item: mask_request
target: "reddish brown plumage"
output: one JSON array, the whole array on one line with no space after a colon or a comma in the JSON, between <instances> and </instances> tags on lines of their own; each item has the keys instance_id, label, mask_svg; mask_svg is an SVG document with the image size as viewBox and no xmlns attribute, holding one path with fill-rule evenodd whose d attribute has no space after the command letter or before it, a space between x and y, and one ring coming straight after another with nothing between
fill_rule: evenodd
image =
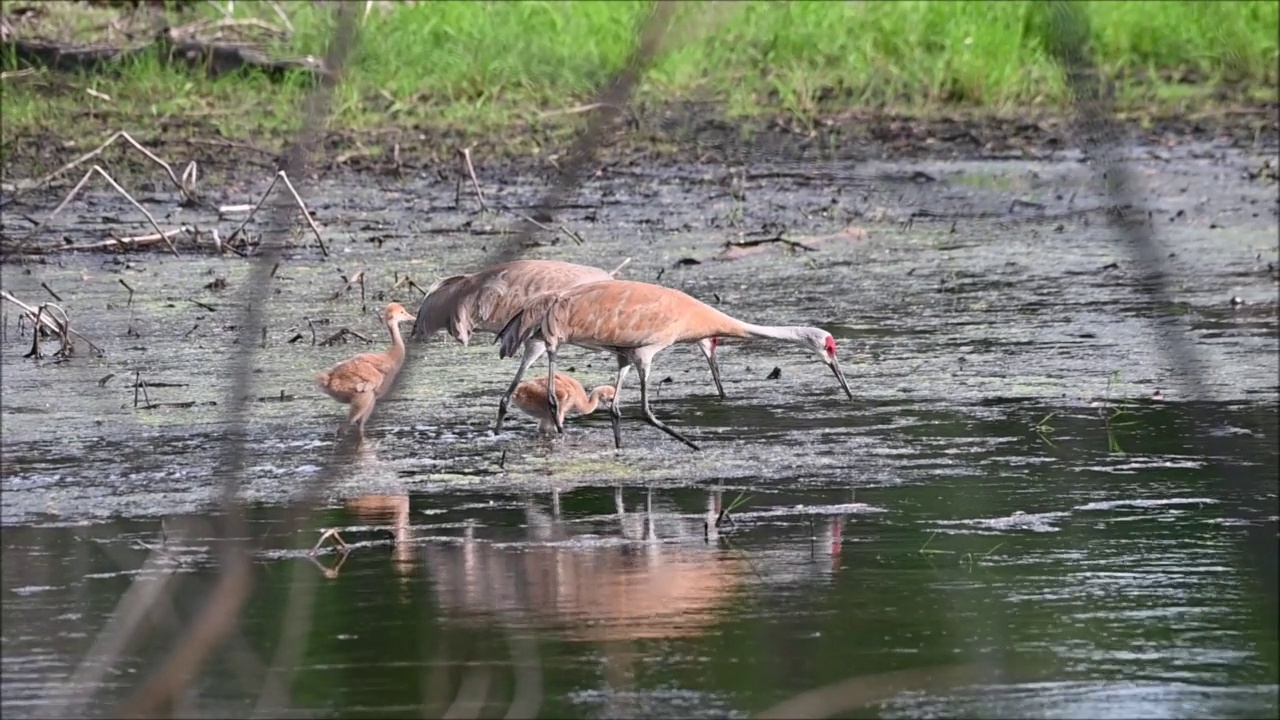
<instances>
[{"instance_id":1,"label":"reddish brown plumage","mask_svg":"<svg viewBox=\"0 0 1280 720\"><path fill-rule=\"evenodd\" d=\"M596 386L589 394L576 378L562 373L556 373L555 377L558 406L558 415L556 419L562 427L565 416L570 412L585 415L595 412L601 402L612 402L614 395L614 387L609 385ZM548 377L538 377L522 383L518 386L512 399L518 409L539 421L539 431L544 432L554 431L556 424L549 409L547 385Z\"/></svg>"},{"instance_id":2,"label":"reddish brown plumage","mask_svg":"<svg viewBox=\"0 0 1280 720\"><path fill-rule=\"evenodd\" d=\"M476 331L497 333L518 313L537 298L584 284L610 280L630 261L625 261L609 273L598 268L551 260L518 260L492 266L473 273L446 277L430 287L418 311L418 317L411 335L414 340L423 341L443 329L465 346ZM495 433L500 431L511 398L528 367L545 353L545 345L538 337L516 342L502 357L514 356L516 349L523 345L523 354L519 368L500 401ZM725 397L715 357L715 342L712 337L697 343L709 365L718 396Z\"/></svg>"},{"instance_id":3,"label":"reddish brown plumage","mask_svg":"<svg viewBox=\"0 0 1280 720\"><path fill-rule=\"evenodd\" d=\"M613 274L598 268L551 260L518 260L488 267L474 273L451 276L438 281L429 290L420 307L411 338L415 340L426 339L443 328L459 342L466 345L475 331L496 333L532 298L544 293L563 290L584 283L612 279Z\"/></svg>"},{"instance_id":4,"label":"reddish brown plumage","mask_svg":"<svg viewBox=\"0 0 1280 720\"><path fill-rule=\"evenodd\" d=\"M391 348L383 352L360 353L315 375L316 385L332 398L350 405L347 424L356 425L362 437L365 423L372 412L376 400L386 393L403 363L405 355L405 346L398 327L400 322L414 321L415 317L407 312L400 303L389 303L384 310L383 319L392 340Z\"/></svg>"},{"instance_id":5,"label":"reddish brown plumage","mask_svg":"<svg viewBox=\"0 0 1280 720\"><path fill-rule=\"evenodd\" d=\"M642 408L647 422L696 449L695 445L654 417L648 406L647 386L651 363L656 354L676 343L707 342L714 337L762 337L789 341L809 347L831 368L847 395L853 397L837 360L834 338L821 328L801 326L765 326L742 322L678 290L649 283L621 280L608 280L585 284L534 299L499 332L500 355L507 356L522 344L539 338L545 343L549 362L549 374L554 372L556 350L564 343L616 353L620 360L612 411L616 445L620 447L617 394L629 367L636 366L640 376ZM556 398L547 396L554 414Z\"/></svg>"}]
</instances>

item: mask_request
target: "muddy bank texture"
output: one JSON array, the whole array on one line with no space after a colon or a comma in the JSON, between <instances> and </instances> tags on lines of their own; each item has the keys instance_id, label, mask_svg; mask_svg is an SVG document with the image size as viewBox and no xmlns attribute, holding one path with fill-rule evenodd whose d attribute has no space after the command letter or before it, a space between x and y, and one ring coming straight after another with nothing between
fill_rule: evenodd
<instances>
[{"instance_id":1,"label":"muddy bank texture","mask_svg":"<svg viewBox=\"0 0 1280 720\"><path fill-rule=\"evenodd\" d=\"M597 153L599 164L611 166L664 166L708 163L745 166L773 162L807 163L882 160L1013 160L1053 159L1083 147L1068 115L1031 112L1012 118L968 111L917 116L855 109L808 125L789 118L731 119L715 104L675 103L666 106L634 108L614 126ZM318 146L311 165L316 175L344 171L396 176L423 172L458 174L458 151L469 147L477 171L546 175L554 172L583 124L583 117L560 115L539 123L519 122L502 131L486 134L427 126L331 131ZM91 150L122 129L172 164L198 163L205 176L232 177L274 168L289 137L284 132L258 138L224 137L213 123L196 118L166 117L144 126L120 126L105 118L72 118L71 127L5 132L3 148L5 187L39 178ZM1258 105L1178 117L1122 116L1123 141L1167 155L1191 152L1183 147L1203 145L1274 153L1280 142L1280 107ZM125 173L155 169L136 154L110 151L105 157L114 169Z\"/></svg>"},{"instance_id":2,"label":"muddy bank texture","mask_svg":"<svg viewBox=\"0 0 1280 720\"><path fill-rule=\"evenodd\" d=\"M1160 415L1203 405L1243 413L1224 430L1264 444L1276 430L1248 418L1276 405L1276 186L1247 177L1253 158L1202 147L1203 160L1134 159L1145 207L1157 232L1174 301L1166 306L1139 291L1150 273L1112 233L1088 167L1079 162L959 162L865 163L856 172L759 164L732 189L703 167L600 173L566 204L560 219L583 243L550 233L524 255L611 267L631 256L624 276L679 288L735 316L761 323L819 325L836 335L857 400L851 404L808 351L766 342L725 344L721 361L728 399L715 399L705 364L690 347L665 352L655 367L655 412L703 445L703 453L688 452L639 421L635 389L624 407L624 450L614 452L606 416L575 421L575 433L559 452L560 477L625 477L682 483L711 472L732 480L865 476L868 453L892 453L868 427L899 428L904 416L997 419L1006 432L1038 447L1037 425L1052 413L1053 443L1110 456L1100 407L1120 397ZM210 449L227 430L225 408L249 264L232 254L219 256L182 245L182 259L163 253L49 253L29 263L0 265L4 289L34 304L56 292L76 328L107 351L97 359L84 346L69 360L24 358L32 340L8 308L2 349L5 522L28 522L52 501L63 518L100 512L191 511L214 500ZM307 483L342 416L342 408L313 388L312 374L355 352L384 346L374 315L388 300L418 306L421 290L443 276L484 265L500 242L504 216L479 212L472 197L455 204L453 183L428 176L406 180L326 180L307 186L307 196L328 242L328 258L303 237L280 264L255 363L251 431L263 453L244 491L257 500L279 501ZM378 405L370 427L385 473L350 478L362 492L404 480L445 488L459 481L540 483L546 468L533 460L533 423L516 416L500 436L490 434L498 396L514 371L484 336L464 349L442 334L411 350L418 359L398 396ZM55 231L73 239L144 230L124 201L95 190L82 211L59 218ZM492 208L528 208L543 185L484 176L482 187ZM611 381L616 367L602 354L568 349L563 367L588 386ZM218 223L209 210L150 204L160 223ZM1172 368L1164 344L1193 341L1200 361L1194 368ZM367 335L376 343L323 344L343 326ZM779 447L809 447L810 461L794 467ZM1188 369L1204 378L1203 392L1180 380ZM260 195L266 177L241 192Z\"/></svg>"}]
</instances>

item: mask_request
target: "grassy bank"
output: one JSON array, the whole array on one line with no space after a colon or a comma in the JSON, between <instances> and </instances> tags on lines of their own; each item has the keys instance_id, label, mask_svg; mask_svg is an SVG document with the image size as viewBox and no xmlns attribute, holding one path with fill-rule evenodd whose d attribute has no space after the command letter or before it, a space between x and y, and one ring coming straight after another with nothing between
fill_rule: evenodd
<instances>
[{"instance_id":1,"label":"grassy bank","mask_svg":"<svg viewBox=\"0 0 1280 720\"><path fill-rule=\"evenodd\" d=\"M668 46L637 92L642 103L678 99L712 101L730 117L785 114L805 122L852 109L888 108L915 112L962 109L1009 113L1064 107L1069 100L1062 74L1045 50L1046 6L1038 2L823 2L682 3ZM484 134L582 103L599 83L622 65L635 43L635 31L649 5L638 2L426 2L376 8L363 23L362 40L348 79L340 90L333 127L358 130L423 126L457 128ZM1095 57L1127 109L1173 112L1276 99L1280 4L1273 2L1109 2L1085 2ZM104 131L181 117L215 127L228 137L262 138L295 126L298 100L309 81L299 78L276 83L247 73L210 80L143 56L114 73L80 77L39 73L3 81L5 140L57 123ZM322 55L330 32L331 10L327 4L284 3L294 30L289 38L268 45L273 55ZM100 30L102 9L66 8L14 24L20 33L89 41ZM236 15L281 24L267 3L235 3ZM209 3L201 3L175 24L218 13Z\"/></svg>"}]
</instances>

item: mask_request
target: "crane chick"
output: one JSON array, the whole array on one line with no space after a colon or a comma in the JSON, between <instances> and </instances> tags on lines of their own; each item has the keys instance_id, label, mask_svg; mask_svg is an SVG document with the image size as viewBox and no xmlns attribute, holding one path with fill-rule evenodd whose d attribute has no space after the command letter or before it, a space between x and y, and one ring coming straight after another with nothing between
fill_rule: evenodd
<instances>
[{"instance_id":1,"label":"crane chick","mask_svg":"<svg viewBox=\"0 0 1280 720\"><path fill-rule=\"evenodd\" d=\"M539 421L539 431L543 433L554 433L558 424L561 428L565 417L570 411L585 415L595 411L602 402L609 403L613 401L615 388L609 385L598 385L588 394L580 382L565 373L555 373L555 385L557 400L557 417L553 420L547 390L548 378L544 376L531 379L518 385L512 397L514 403L519 410Z\"/></svg>"},{"instance_id":2,"label":"crane chick","mask_svg":"<svg viewBox=\"0 0 1280 720\"><path fill-rule=\"evenodd\" d=\"M364 424L372 412L377 399L387 392L405 360L405 345L399 330L399 322L414 322L415 316L407 312L401 304L392 302L383 310L383 320L391 336L392 346L384 352L360 353L317 374L315 378L318 387L332 398L350 405L347 424L356 426L362 439L364 435Z\"/></svg>"}]
</instances>

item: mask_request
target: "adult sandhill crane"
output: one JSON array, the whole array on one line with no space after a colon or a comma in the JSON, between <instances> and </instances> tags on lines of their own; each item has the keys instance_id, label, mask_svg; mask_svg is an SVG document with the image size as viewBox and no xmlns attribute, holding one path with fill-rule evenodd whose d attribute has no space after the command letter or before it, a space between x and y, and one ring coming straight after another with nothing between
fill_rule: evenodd
<instances>
[{"instance_id":1,"label":"adult sandhill crane","mask_svg":"<svg viewBox=\"0 0 1280 720\"><path fill-rule=\"evenodd\" d=\"M360 353L315 375L316 385L324 392L338 401L349 404L348 424L357 426L361 438L364 438L364 424L373 411L376 400L386 393L403 363L405 356L405 345L399 330L399 322L414 321L415 317L407 312L401 304L392 302L386 306L383 313L384 322L391 336L392 346L384 352Z\"/></svg>"},{"instance_id":2,"label":"adult sandhill crane","mask_svg":"<svg viewBox=\"0 0 1280 720\"><path fill-rule=\"evenodd\" d=\"M614 387L607 385L598 385L588 394L580 382L565 373L555 373L558 415L552 417L548 408L547 378L539 377L520 383L513 396L513 401L521 411L539 421L539 432L548 433L555 429L557 422L562 426L567 413L574 412L585 415L595 412L601 402L612 402L614 395Z\"/></svg>"},{"instance_id":3,"label":"adult sandhill crane","mask_svg":"<svg viewBox=\"0 0 1280 720\"><path fill-rule=\"evenodd\" d=\"M646 422L696 450L698 446L653 416L648 399L648 379L653 357L673 344L696 342L712 337L762 337L794 342L812 348L832 371L849 398L853 397L837 359L835 338L821 328L797 326L764 326L742 322L678 290L638 281L608 280L586 284L534 299L527 307L519 311L498 334L501 358L513 354L516 347L535 338L543 340L548 358L548 404L553 416L558 417L554 367L557 348L563 344L616 353L619 367L611 413L616 448L621 448L619 424L621 383L631 366L638 368L642 410ZM563 433L562 423L556 429Z\"/></svg>"},{"instance_id":4,"label":"adult sandhill crane","mask_svg":"<svg viewBox=\"0 0 1280 720\"><path fill-rule=\"evenodd\" d=\"M410 337L413 341L425 341L441 329L446 329L454 339L466 346L475 331L497 333L523 307L538 295L562 290L585 283L612 279L630 260L624 261L610 273L598 268L558 261L526 259L497 264L473 273L443 278L430 287L419 309L418 317ZM512 396L526 371L546 351L545 343L532 337L525 345L518 371L500 401L494 433L500 432ZM713 381L720 398L725 397L715 356L716 340L713 336L698 343L709 364Z\"/></svg>"}]
</instances>

